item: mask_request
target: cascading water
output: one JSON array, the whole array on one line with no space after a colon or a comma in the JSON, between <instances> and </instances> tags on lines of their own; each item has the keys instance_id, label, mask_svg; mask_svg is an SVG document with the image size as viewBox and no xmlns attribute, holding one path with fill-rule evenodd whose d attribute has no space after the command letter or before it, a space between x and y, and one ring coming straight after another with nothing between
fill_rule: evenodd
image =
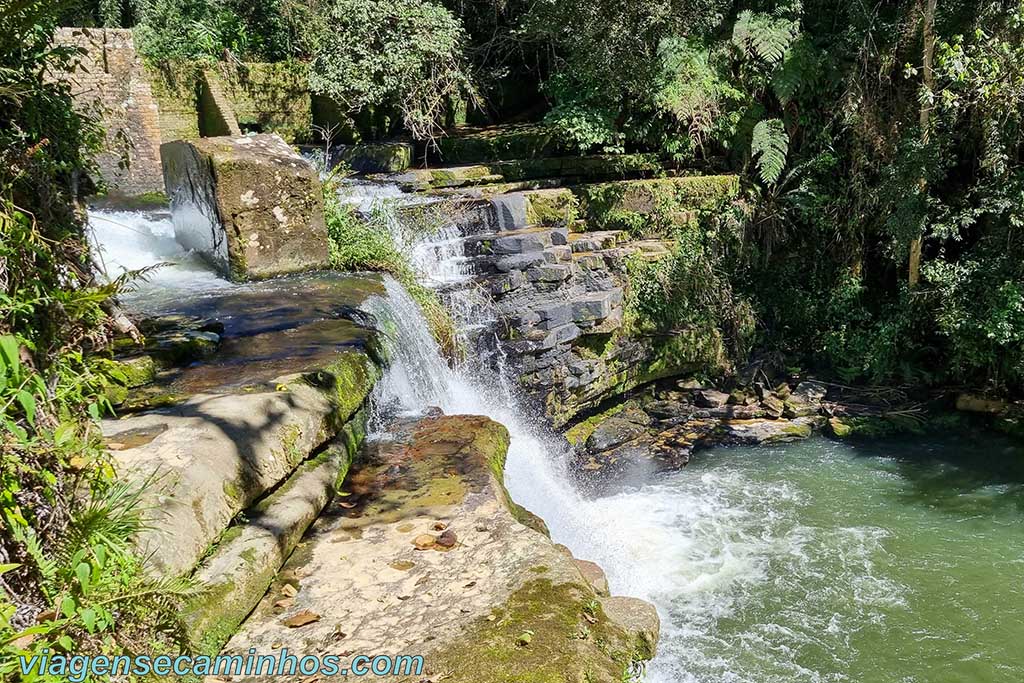
<instances>
[{"instance_id":1,"label":"cascading water","mask_svg":"<svg viewBox=\"0 0 1024 683\"><path fill-rule=\"evenodd\" d=\"M565 469L566 444L521 410L499 363L472 361L452 370L444 361L416 304L396 282L387 282L388 300L377 300L374 313L384 324L393 365L378 390L378 404L389 411L418 412L436 406L448 413L483 414L507 426L512 437L506 468L506 484L515 500L545 519L555 540L569 546L577 557L596 561L606 570L613 593L640 597L657 605L663 623L658 655L648 668L646 680L656 683L891 683L966 683L970 681L1015 681L1024 678L1024 655L1013 644L1024 636L1024 544L1019 531L1024 518L1024 471L989 473L978 465L994 454L992 443L852 446L816 439L783 448L750 448L705 452L685 470L597 499L580 493ZM472 287L447 290L457 322L463 329L492 327L490 308L472 300ZM939 501L935 481L948 482L950 473L963 480L979 479L968 501L955 489ZM442 259L452 257L437 235L412 248ZM427 264L425 272L444 270L445 264ZM985 640L981 646L965 633Z\"/></svg>"},{"instance_id":2,"label":"cascading water","mask_svg":"<svg viewBox=\"0 0 1024 683\"><path fill-rule=\"evenodd\" d=\"M383 429L387 415L439 408L450 414L484 414L507 426L512 436L505 481L514 499L545 519L554 539L605 568L613 592L654 602L662 618L662 638L646 678L653 683L994 683L1024 681L1024 535L1024 456L998 439L883 442L861 447L815 439L783 447L701 452L687 468L599 498L577 490L565 466L567 445L521 405L494 338L498 314L466 269L457 220L425 235L405 229L399 207L374 208L381 198L402 196L397 186L352 184L343 189L362 212L381 211L394 237L429 283L443 293L471 354L453 369L442 356L417 305L396 281L385 279L386 296L371 297L370 308L383 328L392 363L376 390L374 428ZM94 211L89 214L96 257L109 277L161 263L173 264L155 271L128 299L133 308L154 312L181 311L226 320L238 356L228 353L226 374L237 377L235 359L265 368L270 361L304 364L322 348L329 354L337 342L337 329L315 327L335 315L332 278L322 274L249 285L232 285L176 242L168 215L156 213ZM504 199L492 208L488 232L499 232L522 223L515 199ZM311 321L309 335L278 335L285 349L262 347L263 332L299 328Z\"/></svg>"},{"instance_id":3,"label":"cascading water","mask_svg":"<svg viewBox=\"0 0 1024 683\"><path fill-rule=\"evenodd\" d=\"M185 249L176 241L174 228L169 212L156 212L90 210L88 216L89 234L94 260L102 276L112 280L127 272L159 267L149 272L143 280L133 283L137 291L125 293L126 299L150 309L159 309L162 303L176 302L183 296L224 289L231 286L202 257Z\"/></svg>"}]
</instances>

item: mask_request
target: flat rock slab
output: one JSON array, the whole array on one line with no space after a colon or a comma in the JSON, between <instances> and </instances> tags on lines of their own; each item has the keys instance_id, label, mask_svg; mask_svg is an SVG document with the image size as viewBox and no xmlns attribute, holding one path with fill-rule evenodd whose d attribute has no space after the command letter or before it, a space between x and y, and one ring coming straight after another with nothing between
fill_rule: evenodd
<instances>
[{"instance_id":1,"label":"flat rock slab","mask_svg":"<svg viewBox=\"0 0 1024 683\"><path fill-rule=\"evenodd\" d=\"M364 402L380 373L378 366L363 351L347 350L338 353L331 364L318 372L277 378L271 391L229 394L198 394L172 407L103 423L103 434L120 476L145 486L141 505L149 512L149 526L136 538L140 550L157 573L177 576L192 569L235 516L288 476L297 465L338 432Z\"/></svg>"},{"instance_id":2,"label":"flat rock slab","mask_svg":"<svg viewBox=\"0 0 1024 683\"><path fill-rule=\"evenodd\" d=\"M191 642L200 653L216 654L241 622L256 605L308 527L316 519L343 479L358 448L361 426L356 420L340 438L329 444L322 454L301 465L285 483L245 513L242 522L228 530L219 540L215 549L194 574L194 579L204 590L186 606L183 619Z\"/></svg>"},{"instance_id":3,"label":"flat rock slab","mask_svg":"<svg viewBox=\"0 0 1024 683\"><path fill-rule=\"evenodd\" d=\"M657 615L651 605L629 598L601 598L569 554L533 527L536 519L510 501L500 481L508 440L507 430L485 417L430 417L398 427L396 439L371 448L366 463L349 475L347 496L337 497L290 559L268 593L224 650L225 654L245 654L251 647L264 654L286 649L297 656L358 653L423 655L427 664L423 674L386 680L443 680L456 683L526 680L581 680L617 682L638 660L652 655L658 629ZM277 680L301 680L301 676L283 676Z\"/></svg>"}]
</instances>

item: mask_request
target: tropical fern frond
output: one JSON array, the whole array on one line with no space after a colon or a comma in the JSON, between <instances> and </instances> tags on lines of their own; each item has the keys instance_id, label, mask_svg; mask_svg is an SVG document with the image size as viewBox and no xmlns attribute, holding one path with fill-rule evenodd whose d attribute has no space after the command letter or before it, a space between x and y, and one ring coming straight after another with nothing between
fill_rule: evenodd
<instances>
[{"instance_id":1,"label":"tropical fern frond","mask_svg":"<svg viewBox=\"0 0 1024 683\"><path fill-rule=\"evenodd\" d=\"M804 36L800 36L795 41L786 55L782 63L772 75L772 87L776 95L784 105L791 101L801 89L805 90L817 80L819 63L818 53L808 39Z\"/></svg>"},{"instance_id":2,"label":"tropical fern frond","mask_svg":"<svg viewBox=\"0 0 1024 683\"><path fill-rule=\"evenodd\" d=\"M793 19L745 10L738 15L733 31L733 43L749 57L762 60L770 66L774 66L782 62L799 33L799 23Z\"/></svg>"},{"instance_id":3,"label":"tropical fern frond","mask_svg":"<svg viewBox=\"0 0 1024 683\"><path fill-rule=\"evenodd\" d=\"M785 130L783 123L780 119L768 119L760 122L754 127L751 144L751 152L756 161L760 177L765 183L772 184L776 183L784 170L788 153L789 137Z\"/></svg>"},{"instance_id":4,"label":"tropical fern frond","mask_svg":"<svg viewBox=\"0 0 1024 683\"><path fill-rule=\"evenodd\" d=\"M43 593L49 597L49 590L56 582L58 571L58 567L55 560L47 556L34 529L30 527L16 524L7 520L13 539L24 546L26 552L35 564L43 580L39 586Z\"/></svg>"}]
</instances>

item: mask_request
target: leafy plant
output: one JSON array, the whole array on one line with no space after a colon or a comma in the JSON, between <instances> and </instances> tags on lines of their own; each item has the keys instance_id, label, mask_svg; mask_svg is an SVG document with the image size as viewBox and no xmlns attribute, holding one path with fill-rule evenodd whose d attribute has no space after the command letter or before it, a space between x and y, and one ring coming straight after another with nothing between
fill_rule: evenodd
<instances>
[{"instance_id":1,"label":"leafy plant","mask_svg":"<svg viewBox=\"0 0 1024 683\"><path fill-rule=\"evenodd\" d=\"M334 268L347 271L376 271L388 273L401 283L420 307L440 348L451 356L460 352L453 320L442 302L435 292L419 282L418 275L410 263L409 256L396 244L394 222L400 219L393 214L394 207L386 204L377 205L368 216L359 214L354 205L341 202L337 192L338 177L334 176L324 183L325 213L327 223L331 263ZM428 213L420 216L419 230L424 231L438 228Z\"/></svg>"},{"instance_id":2,"label":"leafy plant","mask_svg":"<svg viewBox=\"0 0 1024 683\"><path fill-rule=\"evenodd\" d=\"M765 183L773 184L778 181L785 167L789 144L789 137L781 120L777 119L767 119L757 123L753 130L751 145L751 152L756 161L760 177Z\"/></svg>"}]
</instances>

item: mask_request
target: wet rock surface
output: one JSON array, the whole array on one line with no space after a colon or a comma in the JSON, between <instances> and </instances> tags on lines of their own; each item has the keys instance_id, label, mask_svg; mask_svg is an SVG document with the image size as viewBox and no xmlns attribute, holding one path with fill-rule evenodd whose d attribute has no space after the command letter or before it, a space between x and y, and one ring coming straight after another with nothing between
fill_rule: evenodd
<instances>
[{"instance_id":1,"label":"wet rock surface","mask_svg":"<svg viewBox=\"0 0 1024 683\"><path fill-rule=\"evenodd\" d=\"M680 380L651 387L639 396L578 423L566 432L566 437L575 447L574 467L581 477L599 488L628 486L646 480L652 473L685 467L696 450L720 446L773 444L803 439L829 424L828 410L824 403L828 387L816 382L800 382L793 390L784 382L771 391L761 386L736 389L729 394L692 380Z\"/></svg>"},{"instance_id":2,"label":"wet rock surface","mask_svg":"<svg viewBox=\"0 0 1024 683\"><path fill-rule=\"evenodd\" d=\"M259 605L226 646L226 655L250 649L271 653L284 647L307 654L330 653L423 654L427 664L423 676L393 677L386 680L440 680L479 683L520 680L519 676L574 680L619 681L635 660L652 655L658 631L657 615L649 604L602 597L594 586L598 572L587 566L586 578L569 553L529 526L530 516L511 502L500 480L509 436L504 427L480 416L443 416L401 422L392 426L393 440L374 443L363 463L350 473L344 490L312 528Z\"/></svg>"},{"instance_id":3,"label":"wet rock surface","mask_svg":"<svg viewBox=\"0 0 1024 683\"><path fill-rule=\"evenodd\" d=\"M578 232L583 226L572 221L576 205L571 191L533 190L494 195L491 199L461 200L465 213L458 221L459 243L454 246L464 278L447 286L446 293L454 297L467 290L486 295L495 314L492 328L476 331L474 340L493 347L495 337L499 338L500 354L516 365L521 386L544 410L556 427L566 424L576 414L642 384L699 367L717 367L722 361L718 340L700 338L696 332L682 331L663 338L638 333L627 325L627 293L629 289L629 264L637 260L653 262L671 255L672 240L633 239L623 230ZM482 348L481 354L494 353L494 348Z\"/></svg>"},{"instance_id":4,"label":"wet rock surface","mask_svg":"<svg viewBox=\"0 0 1024 683\"><path fill-rule=\"evenodd\" d=\"M199 393L253 392L274 388L275 378L291 374L313 372L331 365L340 350L360 351L379 363L383 363L375 331L376 320L363 310L371 298L386 295L380 278L372 275L354 276L323 273L289 277L213 292L168 308L156 316L144 319L138 324L144 340L139 344L127 339L118 344L118 364L153 363L153 371L142 381L126 381L115 402L123 413L176 405Z\"/></svg>"},{"instance_id":5,"label":"wet rock surface","mask_svg":"<svg viewBox=\"0 0 1024 683\"><path fill-rule=\"evenodd\" d=\"M103 421L103 434L120 476L145 485L143 508L150 511L149 527L139 535L138 544L155 572L172 575L190 571L237 515L288 478L296 467L327 442L366 417L358 415L380 375L384 360L378 352L375 321L359 309L372 296L384 293L377 278L329 276L289 278L226 290L186 304L181 311L142 323L144 346L160 364L173 360L186 366L151 365L151 372L125 373L127 393L124 404L141 412ZM201 356L186 355L176 344L192 349L192 332L217 336L217 344ZM120 364L144 370L144 363L130 358Z\"/></svg>"}]
</instances>

